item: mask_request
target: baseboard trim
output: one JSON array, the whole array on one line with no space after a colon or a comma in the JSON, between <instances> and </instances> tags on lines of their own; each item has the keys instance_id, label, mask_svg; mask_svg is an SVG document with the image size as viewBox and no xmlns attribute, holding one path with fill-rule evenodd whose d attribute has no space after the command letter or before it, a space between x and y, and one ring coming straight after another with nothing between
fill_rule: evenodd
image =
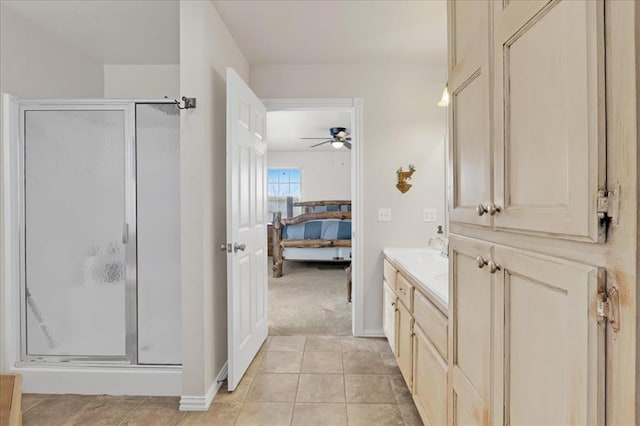
<instances>
[{"instance_id":1,"label":"baseboard trim","mask_svg":"<svg viewBox=\"0 0 640 426\"><path fill-rule=\"evenodd\" d=\"M204 396L181 396L179 410L182 411L207 411L209 408L214 398L218 392L227 376L228 368L228 362L225 363L215 379Z\"/></svg>"},{"instance_id":2,"label":"baseboard trim","mask_svg":"<svg viewBox=\"0 0 640 426\"><path fill-rule=\"evenodd\" d=\"M385 337L385 335L383 329L365 329L363 335L365 337Z\"/></svg>"}]
</instances>

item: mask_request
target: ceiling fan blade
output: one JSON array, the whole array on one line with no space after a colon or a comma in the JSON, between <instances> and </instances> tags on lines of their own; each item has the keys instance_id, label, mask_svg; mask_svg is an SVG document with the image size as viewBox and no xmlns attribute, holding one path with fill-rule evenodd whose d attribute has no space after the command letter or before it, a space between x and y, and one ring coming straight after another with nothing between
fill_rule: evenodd
<instances>
[{"instance_id":1,"label":"ceiling fan blade","mask_svg":"<svg viewBox=\"0 0 640 426\"><path fill-rule=\"evenodd\" d=\"M311 147L316 147L324 144L333 142L333 140L324 140L326 141L313 145L309 146Z\"/></svg>"},{"instance_id":2,"label":"ceiling fan blade","mask_svg":"<svg viewBox=\"0 0 640 426\"><path fill-rule=\"evenodd\" d=\"M352 146L351 142L346 141L345 140L344 145L347 149L351 150Z\"/></svg>"},{"instance_id":3,"label":"ceiling fan blade","mask_svg":"<svg viewBox=\"0 0 640 426\"><path fill-rule=\"evenodd\" d=\"M312 138L307 137L303 137L299 139L304 140L326 140L326 137Z\"/></svg>"}]
</instances>

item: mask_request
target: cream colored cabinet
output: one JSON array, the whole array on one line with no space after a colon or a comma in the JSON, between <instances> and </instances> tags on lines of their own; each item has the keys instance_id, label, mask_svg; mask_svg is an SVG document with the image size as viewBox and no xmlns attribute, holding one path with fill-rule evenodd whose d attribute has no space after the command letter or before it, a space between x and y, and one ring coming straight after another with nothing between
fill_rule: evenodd
<instances>
[{"instance_id":1,"label":"cream colored cabinet","mask_svg":"<svg viewBox=\"0 0 640 426\"><path fill-rule=\"evenodd\" d=\"M418 284L408 278L402 268L398 269L385 258L384 265L383 298L383 309L384 313L383 328L393 350L401 373L410 391L423 422L432 425L442 425L447 423L447 407L448 393L447 334L448 324L446 313L441 311ZM394 286L390 286L389 279L393 280Z\"/></svg>"},{"instance_id":2,"label":"cream colored cabinet","mask_svg":"<svg viewBox=\"0 0 640 426\"><path fill-rule=\"evenodd\" d=\"M397 333L396 341L397 341L396 353L395 353L398 365L407 385L411 390L413 381L412 373L413 361L413 319L408 308L401 302L398 303L397 320L398 326L396 331Z\"/></svg>"},{"instance_id":3,"label":"cream colored cabinet","mask_svg":"<svg viewBox=\"0 0 640 426\"><path fill-rule=\"evenodd\" d=\"M392 351L395 355L396 351L396 333L397 323L396 319L397 315L397 298L393 290L385 280L383 283L383 329L384 333L387 338Z\"/></svg>"},{"instance_id":4,"label":"cream colored cabinet","mask_svg":"<svg viewBox=\"0 0 640 426\"><path fill-rule=\"evenodd\" d=\"M495 317L494 321L496 361L495 370L496 400L505 404L496 404L494 411L495 423L506 424L604 425L605 325L598 322L596 301L604 286L604 273L600 268L529 253L521 250L496 246L493 258L495 273ZM504 411L504 419L500 418Z\"/></svg>"},{"instance_id":5,"label":"cream colored cabinet","mask_svg":"<svg viewBox=\"0 0 640 426\"><path fill-rule=\"evenodd\" d=\"M426 424L435 425L445 425L447 417L447 363L431 341L415 322L413 344L414 349L413 360L413 398L419 413Z\"/></svg>"},{"instance_id":6,"label":"cream colored cabinet","mask_svg":"<svg viewBox=\"0 0 640 426\"><path fill-rule=\"evenodd\" d=\"M604 326L598 323L596 299L604 286L603 271L598 268L471 239L453 236L450 240L450 309L449 414L453 424L604 424Z\"/></svg>"},{"instance_id":7,"label":"cream colored cabinet","mask_svg":"<svg viewBox=\"0 0 640 426\"><path fill-rule=\"evenodd\" d=\"M491 2L484 0L475 1L449 1L449 37L450 65L448 81L448 89L450 93L449 116L449 176L451 187L449 198L449 216L452 221L491 226L491 214L478 215L477 210L491 204L493 197L492 147L490 135L491 109L489 86L491 79L488 49L490 44L489 18Z\"/></svg>"},{"instance_id":8,"label":"cream colored cabinet","mask_svg":"<svg viewBox=\"0 0 640 426\"><path fill-rule=\"evenodd\" d=\"M450 221L493 227L500 230L536 234L581 241L604 242L604 230L598 212L598 197L604 196L606 175L604 56L604 1L576 0L532 1L449 1L450 68L448 82L450 94L449 116L450 200Z\"/></svg>"},{"instance_id":9,"label":"cream colored cabinet","mask_svg":"<svg viewBox=\"0 0 640 426\"><path fill-rule=\"evenodd\" d=\"M494 2L494 22L495 154L495 202L502 210L495 215L495 227L499 229L541 233L563 238L591 241L603 241L597 213L598 191L605 188L606 168L605 148L604 2L593 0L564 0L554 1Z\"/></svg>"},{"instance_id":10,"label":"cream colored cabinet","mask_svg":"<svg viewBox=\"0 0 640 426\"><path fill-rule=\"evenodd\" d=\"M481 241L451 237L449 241L450 247L449 267L450 271L449 298L449 414L453 424L486 424L493 421L488 414L491 410L492 374L492 317L494 309L493 288L494 277L489 271L488 265L491 260L492 245Z\"/></svg>"}]
</instances>

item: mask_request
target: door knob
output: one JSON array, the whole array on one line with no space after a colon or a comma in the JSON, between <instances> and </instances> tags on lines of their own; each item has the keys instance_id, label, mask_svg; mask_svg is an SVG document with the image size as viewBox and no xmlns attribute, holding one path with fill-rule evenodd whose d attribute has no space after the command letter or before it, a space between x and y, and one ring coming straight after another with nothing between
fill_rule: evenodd
<instances>
[{"instance_id":1,"label":"door knob","mask_svg":"<svg viewBox=\"0 0 640 426\"><path fill-rule=\"evenodd\" d=\"M488 210L489 214L493 216L494 215L497 213L500 213L502 209L501 207L493 203L492 202L489 206Z\"/></svg>"},{"instance_id":2,"label":"door knob","mask_svg":"<svg viewBox=\"0 0 640 426\"><path fill-rule=\"evenodd\" d=\"M488 209L485 205L482 204L479 204L476 208L476 211L479 216L482 216L490 211Z\"/></svg>"},{"instance_id":3,"label":"door knob","mask_svg":"<svg viewBox=\"0 0 640 426\"><path fill-rule=\"evenodd\" d=\"M501 268L502 267L493 261L489 261L488 265L489 267L489 271L493 274L500 270Z\"/></svg>"},{"instance_id":4,"label":"door knob","mask_svg":"<svg viewBox=\"0 0 640 426\"><path fill-rule=\"evenodd\" d=\"M489 263L484 257L480 256L479 256L475 258L477 259L476 260L478 268L482 269L483 268Z\"/></svg>"},{"instance_id":5,"label":"door knob","mask_svg":"<svg viewBox=\"0 0 640 426\"><path fill-rule=\"evenodd\" d=\"M234 243L233 249L235 253L239 251L245 251L246 247L246 244L242 244Z\"/></svg>"}]
</instances>

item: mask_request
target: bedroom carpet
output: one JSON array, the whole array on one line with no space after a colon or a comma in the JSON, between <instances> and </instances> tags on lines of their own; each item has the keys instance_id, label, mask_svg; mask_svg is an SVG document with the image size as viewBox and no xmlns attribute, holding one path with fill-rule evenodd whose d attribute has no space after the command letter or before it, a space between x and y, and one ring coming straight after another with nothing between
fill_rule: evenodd
<instances>
[{"instance_id":1,"label":"bedroom carpet","mask_svg":"<svg viewBox=\"0 0 640 426\"><path fill-rule=\"evenodd\" d=\"M327 263L305 262L284 262L284 276L279 278L269 277L269 335L275 336L282 335L325 335L342 336L351 335L351 310L352 304L347 303L346 290L346 273L341 265Z\"/></svg>"}]
</instances>

